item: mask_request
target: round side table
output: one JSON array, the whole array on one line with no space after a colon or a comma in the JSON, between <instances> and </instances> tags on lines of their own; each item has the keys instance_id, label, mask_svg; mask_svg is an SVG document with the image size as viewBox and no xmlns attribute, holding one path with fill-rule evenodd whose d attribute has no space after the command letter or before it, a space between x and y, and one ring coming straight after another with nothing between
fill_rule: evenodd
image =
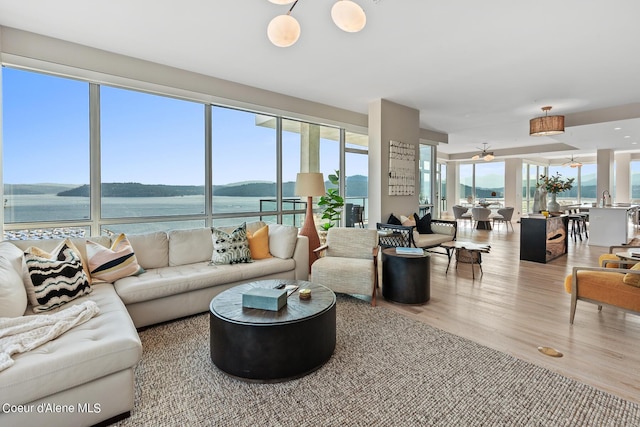
<instances>
[{"instance_id":1,"label":"round side table","mask_svg":"<svg viewBox=\"0 0 640 427\"><path fill-rule=\"evenodd\" d=\"M395 248L388 248L382 250L382 259L383 281L382 292L385 299L396 302L406 304L425 304L430 298L430 255L426 252L421 255L411 255L397 254Z\"/></svg>"}]
</instances>

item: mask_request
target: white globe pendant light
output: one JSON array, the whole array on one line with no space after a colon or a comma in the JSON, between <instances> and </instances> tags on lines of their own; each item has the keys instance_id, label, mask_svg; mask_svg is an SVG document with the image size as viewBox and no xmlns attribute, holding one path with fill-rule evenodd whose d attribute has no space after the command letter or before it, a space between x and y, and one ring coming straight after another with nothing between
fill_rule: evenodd
<instances>
[{"instance_id":1,"label":"white globe pendant light","mask_svg":"<svg viewBox=\"0 0 640 427\"><path fill-rule=\"evenodd\" d=\"M331 12L331 16L335 24L344 31L349 32L358 32L362 30L366 24L366 16L364 10L356 3L350 0L338 0L333 6Z\"/></svg>"},{"instance_id":2,"label":"white globe pendant light","mask_svg":"<svg viewBox=\"0 0 640 427\"><path fill-rule=\"evenodd\" d=\"M279 15L272 19L269 24L267 30L267 34L270 41L275 45L279 47L288 47L294 44L299 38L301 30L298 21L290 15Z\"/></svg>"}]
</instances>

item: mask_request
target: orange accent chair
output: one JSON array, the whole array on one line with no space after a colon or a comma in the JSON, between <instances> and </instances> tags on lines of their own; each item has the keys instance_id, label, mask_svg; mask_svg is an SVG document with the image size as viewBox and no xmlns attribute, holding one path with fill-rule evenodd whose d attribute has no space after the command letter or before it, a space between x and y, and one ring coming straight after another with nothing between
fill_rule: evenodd
<instances>
[{"instance_id":1,"label":"orange accent chair","mask_svg":"<svg viewBox=\"0 0 640 427\"><path fill-rule=\"evenodd\" d=\"M640 263L618 260L621 266L629 263L634 264L630 269L605 267L574 267L571 274L566 277L564 283L565 289L571 296L570 323L573 324L578 299L597 304L599 312L603 305L613 306L630 312L640 313Z\"/></svg>"}]
</instances>

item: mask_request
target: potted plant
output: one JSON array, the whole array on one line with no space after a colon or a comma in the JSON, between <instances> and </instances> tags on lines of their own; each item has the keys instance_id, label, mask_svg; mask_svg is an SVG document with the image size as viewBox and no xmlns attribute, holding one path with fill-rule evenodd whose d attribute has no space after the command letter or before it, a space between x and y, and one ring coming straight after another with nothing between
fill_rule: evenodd
<instances>
[{"instance_id":1,"label":"potted plant","mask_svg":"<svg viewBox=\"0 0 640 427\"><path fill-rule=\"evenodd\" d=\"M551 201L547 203L547 209L551 212L560 212L560 206L556 199L558 193L572 189L575 178L562 179L562 175L558 172L554 175L540 175L540 185L545 191L551 195Z\"/></svg>"},{"instance_id":2,"label":"potted plant","mask_svg":"<svg viewBox=\"0 0 640 427\"><path fill-rule=\"evenodd\" d=\"M330 182L334 187L327 189L325 195L321 197L317 205L322 208L322 219L326 219L327 221L321 225L321 229L325 231L339 223L344 205L344 200L339 193L339 177L340 173L337 169L334 174L330 174L328 178Z\"/></svg>"}]
</instances>

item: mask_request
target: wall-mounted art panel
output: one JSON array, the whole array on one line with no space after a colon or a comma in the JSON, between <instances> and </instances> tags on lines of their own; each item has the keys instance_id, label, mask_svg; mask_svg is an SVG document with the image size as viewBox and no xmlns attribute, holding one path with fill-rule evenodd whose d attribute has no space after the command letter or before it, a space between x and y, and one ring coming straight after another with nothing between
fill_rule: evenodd
<instances>
[{"instance_id":1,"label":"wall-mounted art panel","mask_svg":"<svg viewBox=\"0 0 640 427\"><path fill-rule=\"evenodd\" d=\"M389 195L415 195L415 171L416 167L415 160L415 145L391 140L389 147Z\"/></svg>"}]
</instances>

